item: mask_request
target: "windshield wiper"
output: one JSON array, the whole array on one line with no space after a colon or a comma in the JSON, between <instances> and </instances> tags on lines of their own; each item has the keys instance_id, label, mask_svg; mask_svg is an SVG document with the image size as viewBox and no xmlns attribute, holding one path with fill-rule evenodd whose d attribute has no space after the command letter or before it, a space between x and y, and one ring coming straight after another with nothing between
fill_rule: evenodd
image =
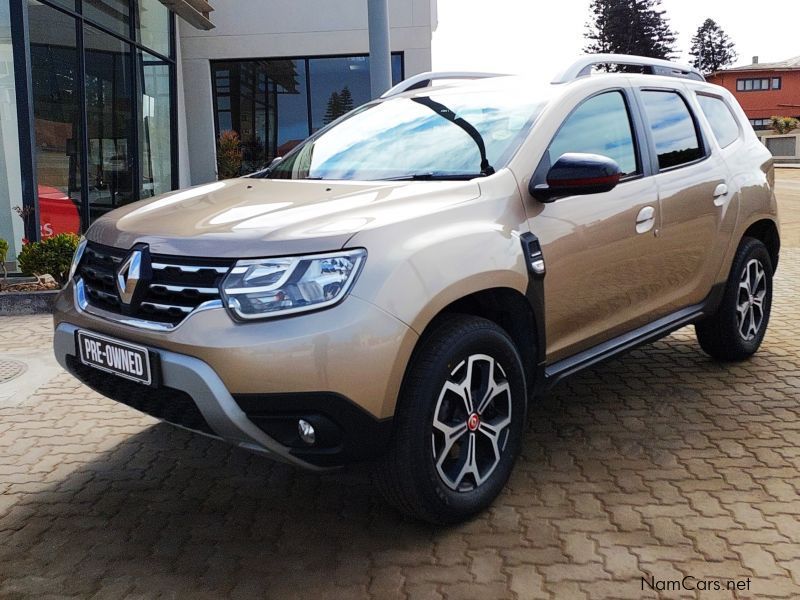
<instances>
[{"instance_id":1,"label":"windshield wiper","mask_svg":"<svg viewBox=\"0 0 800 600\"><path fill-rule=\"evenodd\" d=\"M395 177L383 178L377 181L426 181L449 180L459 181L488 176L486 173L445 174L433 173L416 173Z\"/></svg>"},{"instance_id":2,"label":"windshield wiper","mask_svg":"<svg viewBox=\"0 0 800 600\"><path fill-rule=\"evenodd\" d=\"M451 109L429 97L416 97L411 100L425 106L443 118L451 122L464 130L473 140L478 147L481 159L480 170L481 175L486 176L494 174L495 170L489 163L486 150L485 142L479 131L470 123L464 119L456 115Z\"/></svg>"}]
</instances>

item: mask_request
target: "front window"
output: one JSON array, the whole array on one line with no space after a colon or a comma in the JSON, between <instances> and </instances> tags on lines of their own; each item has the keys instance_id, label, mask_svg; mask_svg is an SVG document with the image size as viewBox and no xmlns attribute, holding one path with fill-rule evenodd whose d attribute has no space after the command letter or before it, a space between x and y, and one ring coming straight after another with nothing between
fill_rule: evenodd
<instances>
[{"instance_id":1,"label":"front window","mask_svg":"<svg viewBox=\"0 0 800 600\"><path fill-rule=\"evenodd\" d=\"M481 91L459 92L442 91L425 96L396 98L367 105L306 141L268 173L268 177L286 179L378 180L395 179L452 179L470 178L488 174L506 165L524 138L542 107L542 103L513 93Z\"/></svg>"}]
</instances>

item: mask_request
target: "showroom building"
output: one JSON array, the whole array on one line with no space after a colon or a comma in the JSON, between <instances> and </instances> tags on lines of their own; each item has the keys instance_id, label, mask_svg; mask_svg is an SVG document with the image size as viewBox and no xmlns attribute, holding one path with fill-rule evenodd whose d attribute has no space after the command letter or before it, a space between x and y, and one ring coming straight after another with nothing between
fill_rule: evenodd
<instances>
[{"instance_id":1,"label":"showroom building","mask_svg":"<svg viewBox=\"0 0 800 600\"><path fill-rule=\"evenodd\" d=\"M336 117L370 99L367 12L367 0L342 0L336 3L302 0L287 5L279 0L252 0L247 2L191 0L0 0L0 237L10 242L9 261L18 253L23 240L68 231L82 232L91 222L115 207L182 187L216 179L216 139L221 131L235 130L241 138L245 172L260 168ZM436 25L436 0L389 0L392 80L431 69L431 34Z\"/></svg>"}]
</instances>

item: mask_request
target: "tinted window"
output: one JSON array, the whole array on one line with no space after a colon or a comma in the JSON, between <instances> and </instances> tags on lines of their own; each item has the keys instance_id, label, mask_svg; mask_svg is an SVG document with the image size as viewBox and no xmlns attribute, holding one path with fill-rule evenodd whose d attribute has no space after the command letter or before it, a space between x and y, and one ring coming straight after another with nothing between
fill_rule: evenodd
<instances>
[{"instance_id":1,"label":"tinted window","mask_svg":"<svg viewBox=\"0 0 800 600\"><path fill-rule=\"evenodd\" d=\"M649 122L656 148L660 169L665 169L694 161L702 158L703 154L693 119L689 110L683 98L675 92L658 91L646 91L642 94L646 116Z\"/></svg>"},{"instance_id":2,"label":"tinted window","mask_svg":"<svg viewBox=\"0 0 800 600\"><path fill-rule=\"evenodd\" d=\"M616 161L625 175L638 173L634 142L629 115L624 98L620 92L610 92L596 96L585 101L568 117L552 142L549 149L549 157L552 165L562 154L570 152L591 153L610 157Z\"/></svg>"},{"instance_id":3,"label":"tinted window","mask_svg":"<svg viewBox=\"0 0 800 600\"><path fill-rule=\"evenodd\" d=\"M739 132L737 122L728 107L722 99L710 96L702 95L698 95L698 100L701 107L712 128L714 134L720 146L725 147L731 144L738 138Z\"/></svg>"}]
</instances>

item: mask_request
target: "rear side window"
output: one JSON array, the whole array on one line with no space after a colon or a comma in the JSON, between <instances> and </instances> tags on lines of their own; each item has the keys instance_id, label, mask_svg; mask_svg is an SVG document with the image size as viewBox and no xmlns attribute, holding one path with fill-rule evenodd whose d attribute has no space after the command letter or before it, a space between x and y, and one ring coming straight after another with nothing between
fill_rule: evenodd
<instances>
[{"instance_id":1,"label":"rear side window","mask_svg":"<svg viewBox=\"0 0 800 600\"><path fill-rule=\"evenodd\" d=\"M721 98L705 95L697 95L698 101L703 112L708 120L714 134L720 146L724 148L734 142L739 137L739 128L736 120L726 103Z\"/></svg>"},{"instance_id":2,"label":"rear side window","mask_svg":"<svg viewBox=\"0 0 800 600\"><path fill-rule=\"evenodd\" d=\"M628 110L622 93L615 91L600 94L585 101L566 119L549 147L549 158L552 165L561 155L571 152L600 154L616 161L625 175L638 174L635 146Z\"/></svg>"},{"instance_id":3,"label":"rear side window","mask_svg":"<svg viewBox=\"0 0 800 600\"><path fill-rule=\"evenodd\" d=\"M648 90L643 92L642 97L646 115L653 136L660 169L662 170L682 165L702 158L704 154L700 143L694 120L685 101L677 92Z\"/></svg>"}]
</instances>

